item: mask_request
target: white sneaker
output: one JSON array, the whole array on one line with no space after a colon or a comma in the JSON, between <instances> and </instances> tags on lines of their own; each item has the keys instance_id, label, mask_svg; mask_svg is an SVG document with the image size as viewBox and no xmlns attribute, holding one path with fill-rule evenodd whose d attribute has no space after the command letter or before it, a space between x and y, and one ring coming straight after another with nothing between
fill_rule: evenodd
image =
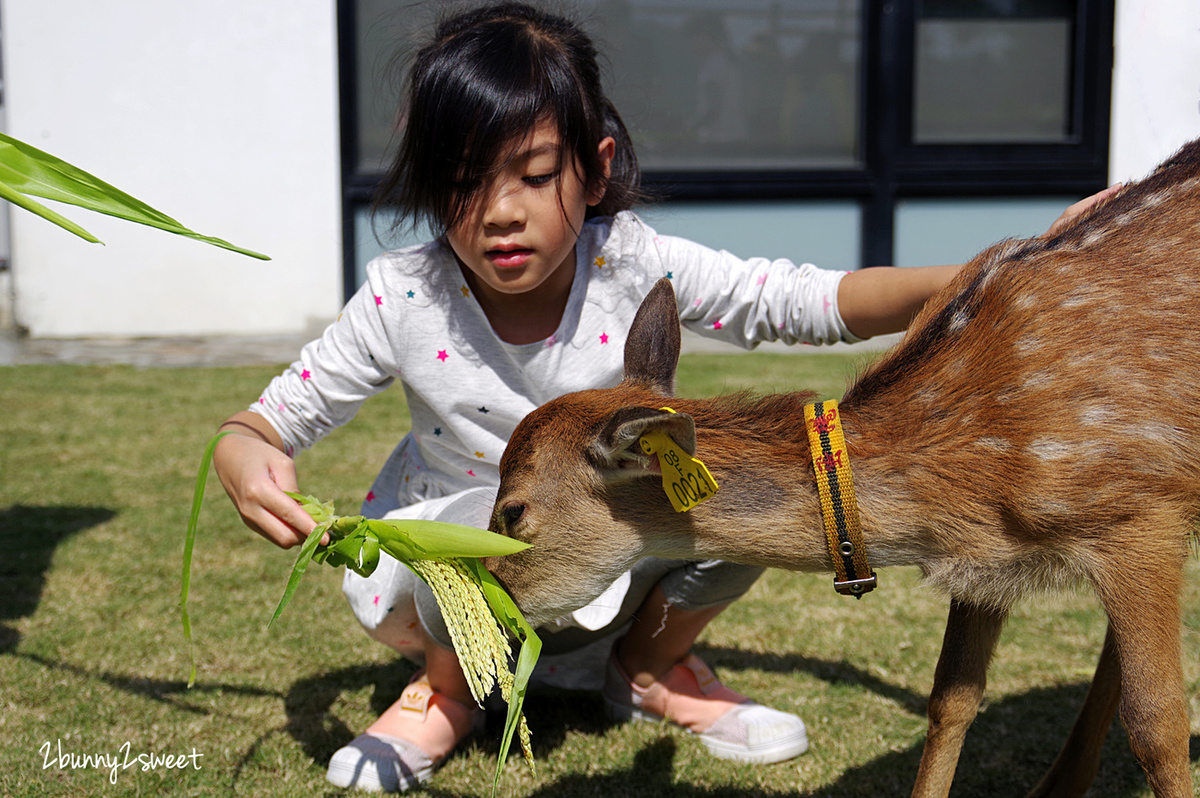
<instances>
[{"instance_id":1,"label":"white sneaker","mask_svg":"<svg viewBox=\"0 0 1200 798\"><path fill-rule=\"evenodd\" d=\"M670 720L695 734L715 757L751 763L764 764L784 761L805 753L808 748L807 727L798 716L760 705L721 684L709 668L696 655L688 655L649 688L641 688L634 684L617 662L614 654L609 660L603 694L609 717L620 720ZM705 727L704 716L712 717L711 701L721 701L734 705Z\"/></svg>"},{"instance_id":2,"label":"white sneaker","mask_svg":"<svg viewBox=\"0 0 1200 798\"><path fill-rule=\"evenodd\" d=\"M333 754L328 767L327 780L338 787L349 787L372 792L404 792L429 780L438 764L413 743L386 735L362 734Z\"/></svg>"}]
</instances>

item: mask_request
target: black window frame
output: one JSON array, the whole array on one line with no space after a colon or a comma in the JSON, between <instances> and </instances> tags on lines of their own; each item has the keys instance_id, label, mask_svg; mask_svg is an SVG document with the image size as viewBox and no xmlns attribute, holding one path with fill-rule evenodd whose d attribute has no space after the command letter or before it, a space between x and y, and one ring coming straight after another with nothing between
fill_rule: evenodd
<instances>
[{"instance_id":1,"label":"black window frame","mask_svg":"<svg viewBox=\"0 0 1200 798\"><path fill-rule=\"evenodd\" d=\"M907 198L950 198L1047 195L1086 196L1107 186L1115 0L1078 0L1072 30L1069 130L1062 143L920 144L913 140L916 36L918 0L862 0L862 54L859 101L859 166L849 168L794 170L646 170L644 183L659 200L680 203L717 200L850 199L861 205L860 267L893 264L897 202ZM381 175L359 170L355 32L356 0L337 0L345 297L356 291L355 212L370 202Z\"/></svg>"}]
</instances>

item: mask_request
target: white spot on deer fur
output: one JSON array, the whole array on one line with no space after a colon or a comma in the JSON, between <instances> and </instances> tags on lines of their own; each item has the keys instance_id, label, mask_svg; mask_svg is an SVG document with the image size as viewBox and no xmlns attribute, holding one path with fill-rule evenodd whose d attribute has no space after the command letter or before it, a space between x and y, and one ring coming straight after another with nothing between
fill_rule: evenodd
<instances>
[{"instance_id":1,"label":"white spot on deer fur","mask_svg":"<svg viewBox=\"0 0 1200 798\"><path fill-rule=\"evenodd\" d=\"M1039 353L1042 346L1041 339L1033 334L1022 336L1016 340L1014 347L1018 356L1034 355Z\"/></svg>"},{"instance_id":2,"label":"white spot on deer fur","mask_svg":"<svg viewBox=\"0 0 1200 798\"><path fill-rule=\"evenodd\" d=\"M1081 287L1066 295L1059 305L1064 309L1074 309L1086 306L1095 302L1097 298L1095 292L1085 287Z\"/></svg>"},{"instance_id":3,"label":"white spot on deer fur","mask_svg":"<svg viewBox=\"0 0 1200 798\"><path fill-rule=\"evenodd\" d=\"M1167 200L1169 196L1169 192L1160 190L1160 191L1149 194L1144 197L1141 202L1142 207L1151 208L1158 206Z\"/></svg>"},{"instance_id":4,"label":"white spot on deer fur","mask_svg":"<svg viewBox=\"0 0 1200 798\"><path fill-rule=\"evenodd\" d=\"M1010 450L1012 447L1012 443L1005 439L996 437L984 437L979 439L975 443L977 446L1001 452Z\"/></svg>"},{"instance_id":5,"label":"white spot on deer fur","mask_svg":"<svg viewBox=\"0 0 1200 798\"><path fill-rule=\"evenodd\" d=\"M1195 187L1200 183L1200 178L1195 177L1191 177L1167 188L1171 193L1186 193Z\"/></svg>"},{"instance_id":6,"label":"white spot on deer fur","mask_svg":"<svg viewBox=\"0 0 1200 798\"><path fill-rule=\"evenodd\" d=\"M953 315L948 326L948 332L956 333L968 324L973 316L964 309L959 309Z\"/></svg>"},{"instance_id":7,"label":"white spot on deer fur","mask_svg":"<svg viewBox=\"0 0 1200 798\"><path fill-rule=\"evenodd\" d=\"M997 262L993 262L988 267L983 270L978 286L979 293L985 291L990 283L999 271L999 267Z\"/></svg>"},{"instance_id":8,"label":"white spot on deer fur","mask_svg":"<svg viewBox=\"0 0 1200 798\"><path fill-rule=\"evenodd\" d=\"M1023 391L1035 391L1040 390L1053 383L1054 379L1054 375L1046 371L1036 371L1028 374L1020 386Z\"/></svg>"},{"instance_id":9,"label":"white spot on deer fur","mask_svg":"<svg viewBox=\"0 0 1200 798\"><path fill-rule=\"evenodd\" d=\"M1151 422L1140 423L1137 430L1143 440L1162 446L1176 447L1181 446L1185 443L1186 439L1180 429L1166 422Z\"/></svg>"},{"instance_id":10,"label":"white spot on deer fur","mask_svg":"<svg viewBox=\"0 0 1200 798\"><path fill-rule=\"evenodd\" d=\"M930 407L941 403L941 398L936 392L929 388L922 388L913 395L911 403L922 407Z\"/></svg>"},{"instance_id":11,"label":"white spot on deer fur","mask_svg":"<svg viewBox=\"0 0 1200 798\"><path fill-rule=\"evenodd\" d=\"M1036 438L1027 447L1027 452L1041 460L1058 460L1069 456L1074 452L1074 447L1062 441L1050 438Z\"/></svg>"},{"instance_id":12,"label":"white spot on deer fur","mask_svg":"<svg viewBox=\"0 0 1200 798\"><path fill-rule=\"evenodd\" d=\"M1091 405L1083 409L1080 413L1079 419L1081 424L1092 426L1096 426L1103 425L1118 417L1118 413L1113 408L1103 405Z\"/></svg>"}]
</instances>

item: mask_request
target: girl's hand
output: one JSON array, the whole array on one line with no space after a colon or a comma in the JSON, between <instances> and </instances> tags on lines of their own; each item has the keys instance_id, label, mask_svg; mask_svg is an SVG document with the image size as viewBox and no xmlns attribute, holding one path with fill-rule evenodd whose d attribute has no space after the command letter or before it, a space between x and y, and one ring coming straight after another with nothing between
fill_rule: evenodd
<instances>
[{"instance_id":1,"label":"girl's hand","mask_svg":"<svg viewBox=\"0 0 1200 798\"><path fill-rule=\"evenodd\" d=\"M1050 227L1042 237L1052 237L1058 233L1078 216L1087 211L1100 202L1116 194L1123 188L1123 184L1117 183L1077 202L1068 207Z\"/></svg>"},{"instance_id":2,"label":"girl's hand","mask_svg":"<svg viewBox=\"0 0 1200 798\"><path fill-rule=\"evenodd\" d=\"M213 463L222 484L245 524L281 548L289 548L302 543L315 526L315 522L303 508L283 491L299 492L294 462L282 452L282 441L262 416L248 411L234 416L222 426L222 431L231 430L235 433L221 439L214 450Z\"/></svg>"}]
</instances>

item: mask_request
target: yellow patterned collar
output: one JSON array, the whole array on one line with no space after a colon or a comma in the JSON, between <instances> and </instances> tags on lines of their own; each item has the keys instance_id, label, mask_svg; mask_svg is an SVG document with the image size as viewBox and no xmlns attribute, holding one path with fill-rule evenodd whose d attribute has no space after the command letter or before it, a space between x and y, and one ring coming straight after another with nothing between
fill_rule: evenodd
<instances>
[{"instance_id":1,"label":"yellow patterned collar","mask_svg":"<svg viewBox=\"0 0 1200 798\"><path fill-rule=\"evenodd\" d=\"M836 400L807 404L804 409L805 424L809 439L829 552L836 574L834 585L836 592L858 598L877 587L876 576L868 564L846 445Z\"/></svg>"}]
</instances>

